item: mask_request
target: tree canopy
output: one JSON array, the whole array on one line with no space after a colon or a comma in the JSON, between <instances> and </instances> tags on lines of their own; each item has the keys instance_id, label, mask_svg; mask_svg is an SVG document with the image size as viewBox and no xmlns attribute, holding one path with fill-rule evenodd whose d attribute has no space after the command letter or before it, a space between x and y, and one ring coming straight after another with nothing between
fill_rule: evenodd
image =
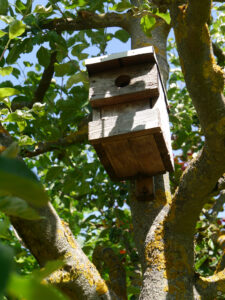
<instances>
[{"instance_id":1,"label":"tree canopy","mask_svg":"<svg viewBox=\"0 0 225 300\"><path fill-rule=\"evenodd\" d=\"M142 299L225 299L225 244L224 219L217 214L222 211L225 198L225 109L224 93L225 39L225 3L220 0L120 0L54 0L44 1L0 0L0 216L0 299L48 300L53 299L99 300L104 299ZM174 153L175 172L154 176L155 197L152 201L136 199L134 180L117 182L111 181L88 140L88 123L91 119L92 109L88 99L89 79L84 60L91 57L112 53L110 47L117 40L124 44L130 41L132 49L153 45L169 101L171 136Z\"/></svg>"}]
</instances>

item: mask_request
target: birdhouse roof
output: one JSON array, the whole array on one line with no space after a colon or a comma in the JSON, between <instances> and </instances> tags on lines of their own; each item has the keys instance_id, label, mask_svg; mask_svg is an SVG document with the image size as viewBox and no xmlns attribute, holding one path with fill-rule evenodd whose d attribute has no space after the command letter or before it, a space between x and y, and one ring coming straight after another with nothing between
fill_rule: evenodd
<instances>
[{"instance_id":1,"label":"birdhouse roof","mask_svg":"<svg viewBox=\"0 0 225 300\"><path fill-rule=\"evenodd\" d=\"M154 48L152 46L148 46L148 47L141 48L127 51L98 57L92 58L85 60L85 64L87 68L89 75L92 75L96 73L125 66L138 64L143 63L157 63L154 52Z\"/></svg>"}]
</instances>

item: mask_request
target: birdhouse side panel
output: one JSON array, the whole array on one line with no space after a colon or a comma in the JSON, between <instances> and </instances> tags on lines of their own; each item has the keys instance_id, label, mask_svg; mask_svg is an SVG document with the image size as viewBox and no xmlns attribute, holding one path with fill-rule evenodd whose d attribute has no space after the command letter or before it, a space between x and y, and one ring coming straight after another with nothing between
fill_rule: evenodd
<instances>
[{"instance_id":1,"label":"birdhouse side panel","mask_svg":"<svg viewBox=\"0 0 225 300\"><path fill-rule=\"evenodd\" d=\"M159 109L160 111L161 121L161 125L163 136L162 136L156 135L156 140L158 141L159 147L164 143L166 144L166 151L164 147L164 151L162 151L162 155L164 158L164 160L167 171L173 171L174 167L173 156L171 142L171 137L169 119L167 104L163 88L161 82L159 85L159 91L160 93L158 98L156 102L155 101L154 109ZM162 141L162 137L163 137L163 140Z\"/></svg>"},{"instance_id":2,"label":"birdhouse side panel","mask_svg":"<svg viewBox=\"0 0 225 300\"><path fill-rule=\"evenodd\" d=\"M116 104L125 102L136 101L142 99L153 97L159 95L158 82L158 72L156 64L138 64L138 65L122 67L114 70L111 70L99 73L90 77L90 83L89 96L92 107L97 107Z\"/></svg>"}]
</instances>

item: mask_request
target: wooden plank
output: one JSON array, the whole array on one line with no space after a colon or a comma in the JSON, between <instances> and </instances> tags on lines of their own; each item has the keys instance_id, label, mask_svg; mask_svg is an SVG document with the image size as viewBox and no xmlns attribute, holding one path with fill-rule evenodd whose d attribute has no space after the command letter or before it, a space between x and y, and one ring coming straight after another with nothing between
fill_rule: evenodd
<instances>
[{"instance_id":1,"label":"wooden plank","mask_svg":"<svg viewBox=\"0 0 225 300\"><path fill-rule=\"evenodd\" d=\"M107 118L115 116L120 117L120 116L124 117L128 115L133 113L134 115L144 110L152 108L150 106L150 100L148 97L147 99L143 99L138 101L116 104L108 106L103 106L101 109L101 117L103 118Z\"/></svg>"},{"instance_id":2,"label":"wooden plank","mask_svg":"<svg viewBox=\"0 0 225 300\"><path fill-rule=\"evenodd\" d=\"M89 122L89 128L88 132L90 141L101 139L112 136L127 134L131 134L137 131L141 131L151 129L152 132L156 132L160 130L161 126L160 117L160 113L158 109L146 109L146 110L128 113L127 114L118 116L106 117L100 120Z\"/></svg>"},{"instance_id":3,"label":"wooden plank","mask_svg":"<svg viewBox=\"0 0 225 300\"><path fill-rule=\"evenodd\" d=\"M89 75L92 75L96 73L115 68L122 66L134 64L143 63L155 62L154 48L151 46L147 46L149 47L145 47L127 51L98 57L92 58L85 60L85 64L87 68Z\"/></svg>"},{"instance_id":4,"label":"wooden plank","mask_svg":"<svg viewBox=\"0 0 225 300\"><path fill-rule=\"evenodd\" d=\"M118 181L119 179L115 173L115 172L109 159L107 155L103 145L100 143L94 145L95 150L101 162L111 179L115 181Z\"/></svg>"},{"instance_id":5,"label":"wooden plank","mask_svg":"<svg viewBox=\"0 0 225 300\"><path fill-rule=\"evenodd\" d=\"M151 201L154 199L155 195L154 181L154 177L138 177L135 181L135 192L136 198L140 201Z\"/></svg>"},{"instance_id":6,"label":"wooden plank","mask_svg":"<svg viewBox=\"0 0 225 300\"><path fill-rule=\"evenodd\" d=\"M160 152L161 158L165 167L165 170L170 172L174 171L174 168L173 155L170 155L169 150L166 143L165 142L164 135L163 137L162 133L154 133L154 137L157 145L160 150Z\"/></svg>"},{"instance_id":7,"label":"wooden plank","mask_svg":"<svg viewBox=\"0 0 225 300\"><path fill-rule=\"evenodd\" d=\"M118 69L100 73L94 76L90 76L90 83L89 96L92 107L98 107L126 102L136 101L142 99L150 98L151 97L155 97L159 95L158 82L158 72L156 64L142 64L138 65L125 67ZM130 82L128 85L121 87L116 86L115 82L117 78L122 75L126 75L130 77Z\"/></svg>"},{"instance_id":8,"label":"wooden plank","mask_svg":"<svg viewBox=\"0 0 225 300\"><path fill-rule=\"evenodd\" d=\"M165 153L162 151L163 158L166 164L166 161L170 162L169 163L169 167L168 165L167 170L171 170L170 171L174 169L173 155L171 143L171 137L169 119L167 105L167 103L165 101L165 95L163 90L162 85L159 85L160 96L159 97L155 104L154 109L158 108L160 111L160 116L162 121L163 119L163 122L161 122L161 130L162 128L164 142L166 143L166 149L167 149ZM163 141L162 142L159 135L158 143L162 145ZM161 147L164 148L165 150L165 147ZM172 164L172 169L171 167ZM168 156L169 154L169 158Z\"/></svg>"},{"instance_id":9,"label":"wooden plank","mask_svg":"<svg viewBox=\"0 0 225 300\"><path fill-rule=\"evenodd\" d=\"M167 171L166 170L162 161L158 146L156 143L153 135L145 135L143 136L131 138L128 139L129 145L134 157L137 161L138 165L139 174L144 175L149 175L147 176L154 175L160 173Z\"/></svg>"},{"instance_id":10,"label":"wooden plank","mask_svg":"<svg viewBox=\"0 0 225 300\"><path fill-rule=\"evenodd\" d=\"M107 156L117 177L121 179L136 176L137 173L138 175L138 164L132 153L131 149L129 148L129 144L127 140L125 139L126 140L122 140L116 141L103 143Z\"/></svg>"},{"instance_id":11,"label":"wooden plank","mask_svg":"<svg viewBox=\"0 0 225 300\"><path fill-rule=\"evenodd\" d=\"M101 118L101 109L99 108L95 108L97 109L92 109L92 120L95 121L102 119Z\"/></svg>"}]
</instances>

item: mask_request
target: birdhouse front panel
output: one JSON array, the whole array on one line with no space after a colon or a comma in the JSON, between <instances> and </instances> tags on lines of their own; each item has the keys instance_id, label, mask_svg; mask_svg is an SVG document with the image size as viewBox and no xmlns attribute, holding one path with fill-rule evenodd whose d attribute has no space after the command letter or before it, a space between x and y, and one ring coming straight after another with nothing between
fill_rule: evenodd
<instances>
[{"instance_id":1,"label":"birdhouse front panel","mask_svg":"<svg viewBox=\"0 0 225 300\"><path fill-rule=\"evenodd\" d=\"M110 56L91 59L86 63L90 78L90 102L93 108L93 121L89 123L89 140L94 147L99 157L101 162L112 179L117 180L121 180L135 178L141 176L151 176L173 170L173 165L168 116L167 102L157 65L152 46L140 49L132 50L125 53Z\"/></svg>"},{"instance_id":2,"label":"birdhouse front panel","mask_svg":"<svg viewBox=\"0 0 225 300\"><path fill-rule=\"evenodd\" d=\"M90 85L89 96L92 107L99 107L107 105L111 105L126 102L135 101L146 98L155 97L159 96L158 79L158 72L156 64L149 63L151 64L143 64L139 65L138 70L136 65L130 66L124 66L117 69L109 70L90 76ZM101 84L104 82L104 85Z\"/></svg>"}]
</instances>

